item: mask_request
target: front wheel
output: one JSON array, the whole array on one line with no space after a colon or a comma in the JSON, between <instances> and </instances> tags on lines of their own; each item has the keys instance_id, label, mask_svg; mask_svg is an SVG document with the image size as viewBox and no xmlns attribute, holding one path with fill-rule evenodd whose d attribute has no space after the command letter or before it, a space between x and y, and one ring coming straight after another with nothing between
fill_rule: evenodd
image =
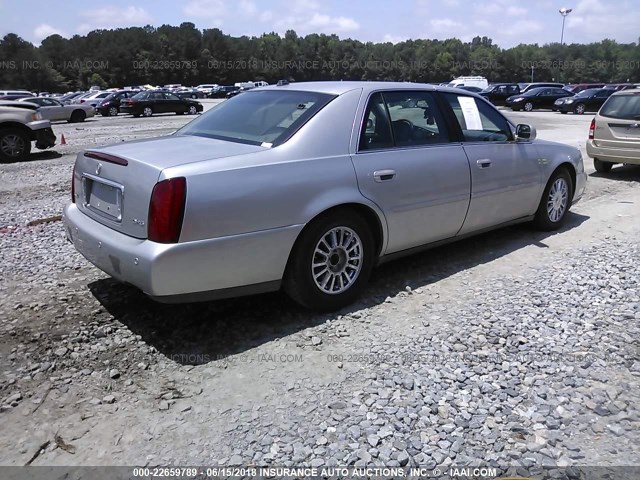
<instances>
[{"instance_id":1,"label":"front wheel","mask_svg":"<svg viewBox=\"0 0 640 480\"><path fill-rule=\"evenodd\" d=\"M17 129L7 129L5 130L0 130L0 162L20 161L26 159L31 150L31 142L25 132Z\"/></svg>"},{"instance_id":2,"label":"front wheel","mask_svg":"<svg viewBox=\"0 0 640 480\"><path fill-rule=\"evenodd\" d=\"M310 309L322 311L332 311L343 307L351 303L359 296L366 284L373 268L375 251L373 235L369 227L362 217L353 212L345 210L330 216L321 217L309 224L301 234L294 247L285 273L284 288L287 294L299 304Z\"/></svg>"},{"instance_id":3,"label":"front wheel","mask_svg":"<svg viewBox=\"0 0 640 480\"><path fill-rule=\"evenodd\" d=\"M607 173L611 171L613 164L614 163L610 162L602 161L598 159L594 159L594 167L597 172L602 173Z\"/></svg>"},{"instance_id":4,"label":"front wheel","mask_svg":"<svg viewBox=\"0 0 640 480\"><path fill-rule=\"evenodd\" d=\"M197 107L195 105L191 105L190 107L189 105L188 113L191 115L196 115L197 113Z\"/></svg>"},{"instance_id":5,"label":"front wheel","mask_svg":"<svg viewBox=\"0 0 640 480\"><path fill-rule=\"evenodd\" d=\"M560 167L551 177L546 186L534 219L534 224L539 230L550 231L559 229L563 224L571 203L573 188L572 181L570 176L566 169Z\"/></svg>"},{"instance_id":6,"label":"front wheel","mask_svg":"<svg viewBox=\"0 0 640 480\"><path fill-rule=\"evenodd\" d=\"M108 111L110 117L111 116L117 116L119 112L118 108L116 107L110 107Z\"/></svg>"},{"instance_id":7,"label":"front wheel","mask_svg":"<svg viewBox=\"0 0 640 480\"><path fill-rule=\"evenodd\" d=\"M532 111L534 107L532 102L526 102L524 105L524 110L528 112L530 112Z\"/></svg>"},{"instance_id":8,"label":"front wheel","mask_svg":"<svg viewBox=\"0 0 640 480\"><path fill-rule=\"evenodd\" d=\"M75 110L76 111L73 111L71 117L70 115L69 123L77 123L82 122L84 121L86 117L86 113L82 110Z\"/></svg>"},{"instance_id":9,"label":"front wheel","mask_svg":"<svg viewBox=\"0 0 640 480\"><path fill-rule=\"evenodd\" d=\"M581 103L578 103L574 108L574 113L577 114L584 114L586 109L585 105Z\"/></svg>"}]
</instances>

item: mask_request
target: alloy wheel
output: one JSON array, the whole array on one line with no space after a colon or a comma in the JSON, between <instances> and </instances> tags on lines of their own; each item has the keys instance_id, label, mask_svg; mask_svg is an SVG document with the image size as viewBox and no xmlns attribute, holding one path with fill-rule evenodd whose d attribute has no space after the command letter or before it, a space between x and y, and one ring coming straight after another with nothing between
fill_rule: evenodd
<instances>
[{"instance_id":1,"label":"alloy wheel","mask_svg":"<svg viewBox=\"0 0 640 480\"><path fill-rule=\"evenodd\" d=\"M331 229L322 236L316 245L312 259L311 272L316 286L324 293L333 295L342 293L351 287L358 278L363 264L363 247L361 239L355 231L347 227L339 226Z\"/></svg>"}]
</instances>

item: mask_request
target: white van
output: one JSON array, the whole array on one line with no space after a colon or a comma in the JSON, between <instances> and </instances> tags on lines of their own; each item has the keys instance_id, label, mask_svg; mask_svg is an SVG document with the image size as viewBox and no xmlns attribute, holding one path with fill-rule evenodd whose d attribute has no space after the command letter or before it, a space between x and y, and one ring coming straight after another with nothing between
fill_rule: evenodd
<instances>
[{"instance_id":1,"label":"white van","mask_svg":"<svg viewBox=\"0 0 640 480\"><path fill-rule=\"evenodd\" d=\"M447 86L449 87L458 88L464 86L473 86L478 87L484 89L488 87L488 82L486 78L481 76L462 76L456 78L450 82Z\"/></svg>"}]
</instances>

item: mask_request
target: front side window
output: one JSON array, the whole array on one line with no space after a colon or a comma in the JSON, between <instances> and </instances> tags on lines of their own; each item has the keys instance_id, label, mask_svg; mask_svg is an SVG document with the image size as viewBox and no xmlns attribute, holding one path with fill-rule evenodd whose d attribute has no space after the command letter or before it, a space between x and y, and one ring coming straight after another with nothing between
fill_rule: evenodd
<instances>
[{"instance_id":1,"label":"front side window","mask_svg":"<svg viewBox=\"0 0 640 480\"><path fill-rule=\"evenodd\" d=\"M281 90L256 90L244 93L220 104L178 131L178 135L194 135L256 145L276 146L284 142L332 100L336 97L329 94L314 92Z\"/></svg>"},{"instance_id":2,"label":"front side window","mask_svg":"<svg viewBox=\"0 0 640 480\"><path fill-rule=\"evenodd\" d=\"M462 131L463 137L463 141L468 142L491 141L499 141L503 142L512 140L512 134L509 122L496 110L485 101L473 97L451 94L444 94L444 95L452 109Z\"/></svg>"}]
</instances>

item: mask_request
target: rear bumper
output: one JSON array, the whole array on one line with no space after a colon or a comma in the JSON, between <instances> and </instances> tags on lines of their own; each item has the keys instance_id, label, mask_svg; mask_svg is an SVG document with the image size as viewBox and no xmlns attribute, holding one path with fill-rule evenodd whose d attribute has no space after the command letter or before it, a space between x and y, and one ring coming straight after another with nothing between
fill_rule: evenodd
<instances>
[{"instance_id":1,"label":"rear bumper","mask_svg":"<svg viewBox=\"0 0 640 480\"><path fill-rule=\"evenodd\" d=\"M637 149L625 149L599 146L592 140L587 140L586 147L587 155L592 158L596 158L602 161L618 163L640 164L640 141Z\"/></svg>"},{"instance_id":2,"label":"rear bumper","mask_svg":"<svg viewBox=\"0 0 640 480\"><path fill-rule=\"evenodd\" d=\"M189 299L202 294L204 298L212 298L211 292L255 285L269 285L271 289L278 289L291 249L303 225L298 225L226 237L173 244L159 244L146 239L139 239L122 234L95 221L78 210L75 204L65 206L63 218L66 236L83 256L101 270L120 281L134 285L152 297L164 297L168 302L173 297Z\"/></svg>"}]
</instances>

